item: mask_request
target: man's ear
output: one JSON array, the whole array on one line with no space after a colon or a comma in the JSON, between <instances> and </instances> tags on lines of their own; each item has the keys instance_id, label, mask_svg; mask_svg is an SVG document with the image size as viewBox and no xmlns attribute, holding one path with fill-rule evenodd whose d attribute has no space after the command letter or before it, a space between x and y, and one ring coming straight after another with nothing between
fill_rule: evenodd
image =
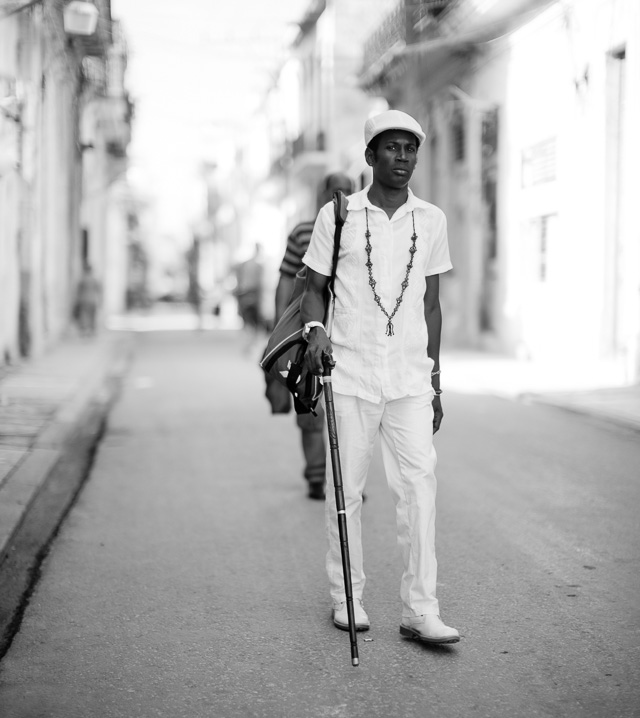
<instances>
[{"instance_id":1,"label":"man's ear","mask_svg":"<svg viewBox=\"0 0 640 718\"><path fill-rule=\"evenodd\" d=\"M375 160L375 156L372 150L368 147L366 147L365 152L365 158L366 162L369 166L373 166L374 160Z\"/></svg>"}]
</instances>

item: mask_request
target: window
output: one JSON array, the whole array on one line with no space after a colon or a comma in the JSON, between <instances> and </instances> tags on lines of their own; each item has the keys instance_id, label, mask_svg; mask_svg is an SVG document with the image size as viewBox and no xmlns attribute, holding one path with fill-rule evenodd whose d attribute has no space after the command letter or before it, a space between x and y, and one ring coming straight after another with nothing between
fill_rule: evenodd
<instances>
[{"instance_id":1,"label":"window","mask_svg":"<svg viewBox=\"0 0 640 718\"><path fill-rule=\"evenodd\" d=\"M556 179L556 138L551 138L535 144L523 150L522 155L522 186L526 188L547 182L552 181Z\"/></svg>"},{"instance_id":2,"label":"window","mask_svg":"<svg viewBox=\"0 0 640 718\"><path fill-rule=\"evenodd\" d=\"M465 124L465 117L464 110L457 106L454 112L452 122L452 148L454 161L459 162L464 162L466 153L465 150L466 139Z\"/></svg>"},{"instance_id":3,"label":"window","mask_svg":"<svg viewBox=\"0 0 640 718\"><path fill-rule=\"evenodd\" d=\"M557 214L550 214L548 215L542 215L531 220L532 237L534 242L536 267L535 268L536 277L540 283L546 283L549 278L549 258L553 250L552 244L554 233L556 229Z\"/></svg>"}]
</instances>

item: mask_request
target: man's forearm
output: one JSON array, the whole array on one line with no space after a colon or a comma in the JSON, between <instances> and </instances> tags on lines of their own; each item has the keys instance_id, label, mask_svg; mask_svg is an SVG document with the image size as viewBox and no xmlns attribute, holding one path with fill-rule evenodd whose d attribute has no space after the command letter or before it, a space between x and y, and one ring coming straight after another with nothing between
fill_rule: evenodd
<instances>
[{"instance_id":1,"label":"man's forearm","mask_svg":"<svg viewBox=\"0 0 640 718\"><path fill-rule=\"evenodd\" d=\"M325 315L325 298L329 281L329 277L317 273L309 268L307 275L305 287L301 302L301 318L304 323L313 322L323 322ZM305 354L305 364L315 374L323 374L325 361L332 353L331 343L326 333L322 328L315 327L309 332L307 350Z\"/></svg>"},{"instance_id":2,"label":"man's forearm","mask_svg":"<svg viewBox=\"0 0 640 718\"><path fill-rule=\"evenodd\" d=\"M303 295L301 303L301 317L303 322L317 321L324 322L325 306L324 297L315 290L307 288Z\"/></svg>"},{"instance_id":3,"label":"man's forearm","mask_svg":"<svg viewBox=\"0 0 640 718\"><path fill-rule=\"evenodd\" d=\"M440 352L442 321L442 314L439 302L435 306L425 310L425 316L428 333L428 339L427 354L434 362L434 367L433 371L439 371L440 367ZM436 390L440 388L440 375L438 374L432 377L432 384Z\"/></svg>"}]
</instances>

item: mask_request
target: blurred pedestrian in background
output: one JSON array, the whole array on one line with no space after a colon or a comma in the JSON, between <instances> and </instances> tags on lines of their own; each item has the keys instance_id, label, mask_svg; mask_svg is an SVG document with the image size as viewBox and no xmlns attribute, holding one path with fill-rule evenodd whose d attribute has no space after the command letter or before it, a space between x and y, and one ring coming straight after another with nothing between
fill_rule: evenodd
<instances>
[{"instance_id":1,"label":"blurred pedestrian in background","mask_svg":"<svg viewBox=\"0 0 640 718\"><path fill-rule=\"evenodd\" d=\"M441 622L436 594L435 517L436 480L433 436L442 421L439 357L442 318L439 300L439 274L451 269L445 216L439 208L415 197L408 187L425 134L416 120L401 111L388 111L369 119L365 125L365 158L373 173L372 184L349 198L348 215L343 231L336 278L336 308L330 341L322 324L326 293L331 272L335 218L331 206L320 211L304 261L308 268L301 309L309 344L305 355L311 370L321 375L324 357L336 354L332 377L337 428L339 436L350 547L356 628L365 631L371 626L361 599L365 585L361 533L362 496L377 435L381 436L384 469L396 506L397 533L404 564L400 593L402 601L401 635L432 643L451 643L459 641L459 632ZM329 546L327 565L333 608L333 621L337 628L349 630L335 499L331 490L327 491L326 512Z\"/></svg>"},{"instance_id":2,"label":"blurred pedestrian in background","mask_svg":"<svg viewBox=\"0 0 640 718\"><path fill-rule=\"evenodd\" d=\"M190 285L187 294L187 299L193 310L196 317L198 330L203 330L203 304L204 292L197 282Z\"/></svg>"},{"instance_id":3,"label":"blurred pedestrian in background","mask_svg":"<svg viewBox=\"0 0 640 718\"><path fill-rule=\"evenodd\" d=\"M237 283L234 292L238 305L238 311L243 323L244 329L247 335L247 339L244 349L245 353L249 353L256 342L259 330L262 324L261 307L264 269L262 260L260 244L256 243L252 257L236 266L236 277Z\"/></svg>"},{"instance_id":4,"label":"blurred pedestrian in background","mask_svg":"<svg viewBox=\"0 0 640 718\"><path fill-rule=\"evenodd\" d=\"M88 337L94 336L96 332L96 325L97 315L101 294L101 287L100 283L93 273L92 267L87 263L84 267L78 285L74 312L81 336Z\"/></svg>"},{"instance_id":5,"label":"blurred pedestrian in background","mask_svg":"<svg viewBox=\"0 0 640 718\"><path fill-rule=\"evenodd\" d=\"M205 293L201 286L199 277L200 271L201 257L200 240L195 238L192 245L186 253L188 276L187 300L194 312L197 322L196 326L198 330L203 330L203 302Z\"/></svg>"},{"instance_id":6,"label":"blurred pedestrian in background","mask_svg":"<svg viewBox=\"0 0 640 718\"><path fill-rule=\"evenodd\" d=\"M297 415L296 420L301 432L301 438L305 464L304 477L308 483L308 498L321 500L325 499L325 477L326 455L323 435L324 425L324 411L319 403L316 416L310 413ZM280 276L275 295L275 323L279 320L286 308L292 293L296 275L304 266L302 260L310 241L315 219L298 223L288 236L284 257L279 270ZM327 203L331 201L334 192L339 190L348 195L353 192L353 182L347 175L337 172L326 175L318 189L318 211ZM267 394L287 407L286 411L290 411L291 401L289 392L283 385L273 382L268 389Z\"/></svg>"}]
</instances>

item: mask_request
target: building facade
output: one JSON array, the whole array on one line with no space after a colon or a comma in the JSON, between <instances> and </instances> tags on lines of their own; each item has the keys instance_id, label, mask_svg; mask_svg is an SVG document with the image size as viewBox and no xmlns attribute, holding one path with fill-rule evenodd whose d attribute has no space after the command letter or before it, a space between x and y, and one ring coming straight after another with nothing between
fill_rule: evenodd
<instances>
[{"instance_id":1,"label":"building facade","mask_svg":"<svg viewBox=\"0 0 640 718\"><path fill-rule=\"evenodd\" d=\"M299 24L299 31L272 92L274 97L266 104L272 129L270 137L271 154L270 181L281 183L281 193L288 203L289 223L316 216L319 183L328 171L344 170L357 180L367 170L364 158L363 127L368 115L387 108L386 101L368 95L359 85L358 76L362 66L362 53L365 40L392 5L395 0L314 0Z\"/></svg>"},{"instance_id":2,"label":"building facade","mask_svg":"<svg viewBox=\"0 0 640 718\"><path fill-rule=\"evenodd\" d=\"M218 174L214 180L218 195L213 221L220 242L226 242L232 262L248 258L257 242L262 245L265 268L264 317L273 318L273 296L288 234L297 222L316 217L319 182L329 171L343 170L360 182L368 169L364 160L363 126L369 114L387 107L385 100L370 97L358 84L364 41L396 0L311 0L298 25L298 30L264 99L238 149L234 173Z\"/></svg>"},{"instance_id":3,"label":"building facade","mask_svg":"<svg viewBox=\"0 0 640 718\"><path fill-rule=\"evenodd\" d=\"M640 120L640 6L632 0L492 0L408 1L400 3L368 42L361 82L370 93L384 96L391 106L413 113L429 132L415 184L418 193L442 207L448 215L454 272L443 281L443 300L447 306L448 340L462 346L495 350L526 358L563 361L613 360L625 367L627 379L638 378L640 322L640 223L631 210L631 199L640 187L640 145L634 129Z\"/></svg>"},{"instance_id":4,"label":"building facade","mask_svg":"<svg viewBox=\"0 0 640 718\"><path fill-rule=\"evenodd\" d=\"M118 262L106 256L107 248L118 243L126 245L126 234L114 216L116 201L109 191L115 176L122 176L131 114L124 86L123 66L126 50L115 33L108 0L97 1L98 19L94 33L85 37L67 31L64 18L68 0L45 0L38 4L15 1L0 8L0 365L40 353L67 334L72 324L75 289L84 263L92 262L109 298L113 294L111 277L119 271Z\"/></svg>"}]
</instances>

